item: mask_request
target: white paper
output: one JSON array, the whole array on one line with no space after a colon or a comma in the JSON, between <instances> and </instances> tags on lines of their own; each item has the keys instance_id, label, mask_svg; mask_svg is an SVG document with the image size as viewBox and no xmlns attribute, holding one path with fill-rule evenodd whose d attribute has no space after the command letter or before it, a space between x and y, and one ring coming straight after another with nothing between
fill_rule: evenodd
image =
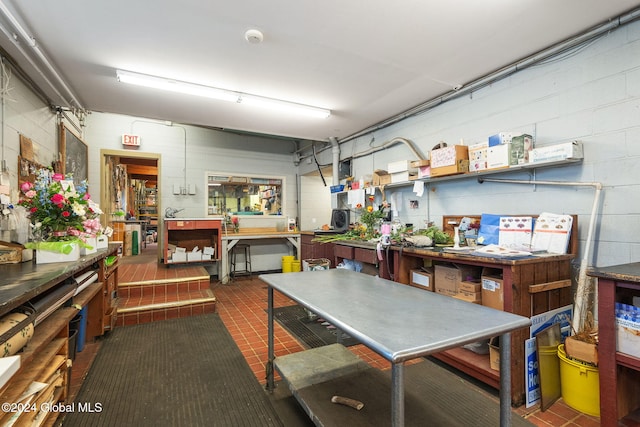
<instances>
[{"instance_id":1,"label":"white paper","mask_svg":"<svg viewBox=\"0 0 640 427\"><path fill-rule=\"evenodd\" d=\"M549 213L541 213L535 223L531 244L533 250L545 250L550 253L563 254L567 252L573 218L571 215L565 215Z\"/></svg>"},{"instance_id":2,"label":"white paper","mask_svg":"<svg viewBox=\"0 0 640 427\"><path fill-rule=\"evenodd\" d=\"M347 192L348 196L348 204L354 208L359 204L363 206L365 206L365 191L362 189L358 189L356 190L351 190Z\"/></svg>"},{"instance_id":3,"label":"white paper","mask_svg":"<svg viewBox=\"0 0 640 427\"><path fill-rule=\"evenodd\" d=\"M533 222L531 217L501 217L499 225L499 239L498 244L502 247L516 249L530 248L532 235Z\"/></svg>"},{"instance_id":4,"label":"white paper","mask_svg":"<svg viewBox=\"0 0 640 427\"><path fill-rule=\"evenodd\" d=\"M424 182L422 181L415 181L413 187L413 191L418 197L422 197L424 193Z\"/></svg>"}]
</instances>

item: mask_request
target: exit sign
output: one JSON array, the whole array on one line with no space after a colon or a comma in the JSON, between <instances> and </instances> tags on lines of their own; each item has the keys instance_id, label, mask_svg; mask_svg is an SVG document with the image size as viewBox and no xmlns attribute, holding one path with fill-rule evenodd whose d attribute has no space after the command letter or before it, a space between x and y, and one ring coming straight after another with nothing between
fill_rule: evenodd
<instances>
[{"instance_id":1,"label":"exit sign","mask_svg":"<svg viewBox=\"0 0 640 427\"><path fill-rule=\"evenodd\" d=\"M122 144L126 146L140 146L140 136L134 135L123 134L122 137Z\"/></svg>"}]
</instances>

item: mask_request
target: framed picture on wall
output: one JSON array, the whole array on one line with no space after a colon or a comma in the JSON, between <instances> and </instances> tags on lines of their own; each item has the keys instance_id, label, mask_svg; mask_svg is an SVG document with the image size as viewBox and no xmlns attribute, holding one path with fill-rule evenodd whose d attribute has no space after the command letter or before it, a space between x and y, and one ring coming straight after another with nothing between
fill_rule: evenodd
<instances>
[{"instance_id":1,"label":"framed picture on wall","mask_svg":"<svg viewBox=\"0 0 640 427\"><path fill-rule=\"evenodd\" d=\"M83 181L88 179L88 148L81 138L74 133L65 123L60 123L60 134L59 145L62 158L63 168L62 173L66 175L72 174L73 178L73 182L77 185Z\"/></svg>"}]
</instances>

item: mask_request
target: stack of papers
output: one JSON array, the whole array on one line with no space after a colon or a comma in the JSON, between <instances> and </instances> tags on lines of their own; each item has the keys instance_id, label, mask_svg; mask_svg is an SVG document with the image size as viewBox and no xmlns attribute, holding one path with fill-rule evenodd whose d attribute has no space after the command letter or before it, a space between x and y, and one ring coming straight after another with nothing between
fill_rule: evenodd
<instances>
[{"instance_id":1,"label":"stack of papers","mask_svg":"<svg viewBox=\"0 0 640 427\"><path fill-rule=\"evenodd\" d=\"M536 251L546 251L550 253L561 254L566 254L571 233L573 217L570 215L565 215L549 213L541 213L535 222L533 234L531 242L532 249Z\"/></svg>"},{"instance_id":2,"label":"stack of papers","mask_svg":"<svg viewBox=\"0 0 640 427\"><path fill-rule=\"evenodd\" d=\"M525 257L530 256L533 254L527 251L523 251L492 244L483 247L479 247L473 252L473 256L474 255L489 257L508 258L521 257Z\"/></svg>"}]
</instances>

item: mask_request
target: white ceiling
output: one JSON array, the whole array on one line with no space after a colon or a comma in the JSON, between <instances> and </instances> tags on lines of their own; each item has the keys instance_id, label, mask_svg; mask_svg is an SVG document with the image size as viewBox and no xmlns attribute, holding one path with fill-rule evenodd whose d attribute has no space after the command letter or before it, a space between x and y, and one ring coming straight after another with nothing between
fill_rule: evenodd
<instances>
[{"instance_id":1,"label":"white ceiling","mask_svg":"<svg viewBox=\"0 0 640 427\"><path fill-rule=\"evenodd\" d=\"M317 1L305 0L239 0L235 1L207 0L0 0L0 8L12 14L66 83L71 95L62 87L56 95L16 49L13 33L26 53L34 51L6 18L0 18L0 25L10 29L0 33L0 46L14 58L56 105L68 106L72 95L83 109L152 118L168 121L313 140L342 139L452 90L454 86L467 84L487 74L640 6L639 0L405 0L397 3L386 0ZM156 91L116 82L115 69L128 70L328 108L333 112L329 119L292 118L238 104ZM243 34L252 27L264 33L262 44L249 44ZM38 58L33 61L44 70Z\"/></svg>"}]
</instances>

